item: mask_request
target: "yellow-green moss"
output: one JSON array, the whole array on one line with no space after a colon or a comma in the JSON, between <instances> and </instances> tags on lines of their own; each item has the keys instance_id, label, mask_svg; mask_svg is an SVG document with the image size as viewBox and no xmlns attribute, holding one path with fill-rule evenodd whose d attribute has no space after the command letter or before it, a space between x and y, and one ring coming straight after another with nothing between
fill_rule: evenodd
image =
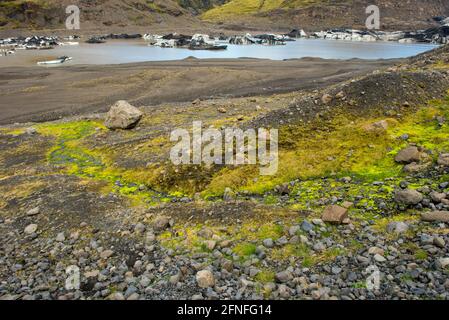
<instances>
[{"instance_id":1,"label":"yellow-green moss","mask_svg":"<svg viewBox=\"0 0 449 320\"><path fill-rule=\"evenodd\" d=\"M277 9L283 9L300 8L309 5L323 2L323 0L295 0L291 1L277 0L231 0L225 4L214 8L206 12L202 15L202 19L210 21L222 21L226 19L239 17L254 14L268 12Z\"/></svg>"},{"instance_id":2,"label":"yellow-green moss","mask_svg":"<svg viewBox=\"0 0 449 320\"><path fill-rule=\"evenodd\" d=\"M426 260L428 257L428 255L426 251L422 249L418 249L415 253L414 255L417 260Z\"/></svg>"},{"instance_id":3,"label":"yellow-green moss","mask_svg":"<svg viewBox=\"0 0 449 320\"><path fill-rule=\"evenodd\" d=\"M327 123L314 123L310 125L284 127L280 129L279 171L274 176L259 176L258 166L243 166L235 168L226 168L215 174L210 184L202 194L206 196L221 195L227 187L236 190L258 194L271 190L277 185L297 179L306 180L334 175L341 176L347 175L360 178L365 181L374 181L389 177L398 177L403 175L402 170L403 166L395 162L394 158L398 151L403 148L409 143L416 143L437 153L443 151L449 151L449 126L445 124L440 126L435 118L437 116L449 117L449 99L434 101L423 107L419 111L406 115L399 121L388 120L389 128L385 131L370 131L366 129L367 124L373 123L384 119L378 118L365 119L344 114L337 116ZM404 134L408 134L410 138L407 142L398 138Z\"/></svg>"},{"instance_id":4,"label":"yellow-green moss","mask_svg":"<svg viewBox=\"0 0 449 320\"><path fill-rule=\"evenodd\" d=\"M1 128L0 131L1 134L11 135L16 136L21 135L25 133L25 129L23 128L17 128L11 129L5 128Z\"/></svg>"},{"instance_id":5,"label":"yellow-green moss","mask_svg":"<svg viewBox=\"0 0 449 320\"><path fill-rule=\"evenodd\" d=\"M449 118L449 99L432 102L415 112L404 115L400 120L386 119L389 125L387 130L367 131L367 126L384 118L338 114L327 120L318 120L308 125L283 126L280 131L279 171L273 176L260 176L258 166L249 166L214 168L186 166L173 166L168 162L123 168L116 165L117 157L121 156L133 160L136 152L150 155L168 151L169 145L167 137L157 134L148 141L139 143L125 150L116 146L91 148L88 138L95 134L105 134L103 124L97 121L83 121L37 125L36 129L42 134L55 137L55 145L49 153L48 158L51 163L63 167L68 173L94 179L105 180L115 185L114 189L122 194L143 202L152 203L172 197L189 196L201 191L204 198L209 199L221 196L227 187L235 191L245 191L255 194L261 194L271 190L277 185L297 179L302 181L294 187L293 194L297 194L300 200L290 204L299 210L310 209L316 201L325 196L343 196L334 190L340 190L344 187L338 181L324 189L320 178L350 176L360 181L359 185L352 185L343 195L350 198L360 194L371 195L360 201L359 206L369 208L376 207L377 202L391 197L393 190L391 185L375 189L370 182L387 178L399 179L404 175L402 171L403 166L396 163L393 158L399 150L411 142L416 143L437 153L449 150L449 128L446 124L440 125L435 118L439 116ZM275 196L265 198L268 204L276 204L279 200ZM410 135L407 143L398 138L404 134ZM145 184L147 191L141 191L138 187Z\"/></svg>"},{"instance_id":6,"label":"yellow-green moss","mask_svg":"<svg viewBox=\"0 0 449 320\"><path fill-rule=\"evenodd\" d=\"M278 261L287 261L293 257L299 259L303 265L303 266L308 267L315 264L317 260L317 256L311 253L310 249L307 245L303 244L288 244L279 248L273 249L270 254L271 258Z\"/></svg>"},{"instance_id":7,"label":"yellow-green moss","mask_svg":"<svg viewBox=\"0 0 449 320\"><path fill-rule=\"evenodd\" d=\"M390 217L386 217L374 220L374 225L372 226L373 230L374 230L380 233L385 233L388 225L389 224L393 222L415 221L419 220L419 216L408 213L402 213L404 214L400 214Z\"/></svg>"},{"instance_id":8,"label":"yellow-green moss","mask_svg":"<svg viewBox=\"0 0 449 320\"><path fill-rule=\"evenodd\" d=\"M4 186L0 187L0 198L7 200L16 199L23 199L28 197L35 192L42 189L46 184L42 181L37 180L35 181L24 181L13 186L15 187L8 186Z\"/></svg>"},{"instance_id":9,"label":"yellow-green moss","mask_svg":"<svg viewBox=\"0 0 449 320\"><path fill-rule=\"evenodd\" d=\"M246 258L256 253L256 245L252 243L241 243L239 244L238 244L232 249L235 254L242 258Z\"/></svg>"},{"instance_id":10,"label":"yellow-green moss","mask_svg":"<svg viewBox=\"0 0 449 320\"><path fill-rule=\"evenodd\" d=\"M267 283L274 282L275 280L275 272L271 270L267 269L263 270L262 270L256 275L255 280L262 283Z\"/></svg>"}]
</instances>

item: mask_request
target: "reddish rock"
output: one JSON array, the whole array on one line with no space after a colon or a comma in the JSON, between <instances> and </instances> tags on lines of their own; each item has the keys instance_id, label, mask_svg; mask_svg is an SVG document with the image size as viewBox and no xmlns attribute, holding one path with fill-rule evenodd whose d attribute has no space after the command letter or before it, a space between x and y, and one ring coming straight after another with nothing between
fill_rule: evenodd
<instances>
[{"instance_id":1,"label":"reddish rock","mask_svg":"<svg viewBox=\"0 0 449 320\"><path fill-rule=\"evenodd\" d=\"M341 92L337 93L336 98L338 99L342 99L342 100L346 97L344 92L343 91L339 91Z\"/></svg>"},{"instance_id":2,"label":"reddish rock","mask_svg":"<svg viewBox=\"0 0 449 320\"><path fill-rule=\"evenodd\" d=\"M327 207L324 211L322 215L322 220L325 222L337 224L342 224L345 219L348 218L348 208L336 205L332 205L332 206Z\"/></svg>"},{"instance_id":3,"label":"reddish rock","mask_svg":"<svg viewBox=\"0 0 449 320\"><path fill-rule=\"evenodd\" d=\"M436 203L441 203L443 199L447 198L445 193L432 192L430 195L431 199Z\"/></svg>"}]
</instances>

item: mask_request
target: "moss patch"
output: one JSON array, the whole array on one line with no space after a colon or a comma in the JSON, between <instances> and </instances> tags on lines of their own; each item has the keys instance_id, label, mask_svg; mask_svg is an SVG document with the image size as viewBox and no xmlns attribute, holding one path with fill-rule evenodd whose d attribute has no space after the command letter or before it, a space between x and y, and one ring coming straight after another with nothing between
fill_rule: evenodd
<instances>
[{"instance_id":1,"label":"moss patch","mask_svg":"<svg viewBox=\"0 0 449 320\"><path fill-rule=\"evenodd\" d=\"M254 166L244 166L236 168L227 168L222 170L215 175L203 194L207 196L221 195L227 187L235 190L258 194L271 190L277 185L297 179L303 180L336 176L352 176L366 182L405 176L402 171L403 166L398 164L394 160L395 154L409 143L415 143L435 152L449 151L449 128L447 124L439 125L437 117L449 117L449 99L439 101L433 101L416 112L405 115L399 120L389 121L389 128L384 131L366 131L366 125L385 119L375 118L362 118L346 114L337 115L328 121L317 121L309 125L281 127L280 131L279 170L275 176L259 176L258 168ZM400 139L405 133L410 137L407 142Z\"/></svg>"},{"instance_id":2,"label":"moss patch","mask_svg":"<svg viewBox=\"0 0 449 320\"><path fill-rule=\"evenodd\" d=\"M266 13L278 9L291 9L304 7L306 6L326 2L323 0L295 0L291 1L277 0L232 0L224 4L206 12L202 15L202 19L210 21L222 21L226 19L261 13Z\"/></svg>"}]
</instances>

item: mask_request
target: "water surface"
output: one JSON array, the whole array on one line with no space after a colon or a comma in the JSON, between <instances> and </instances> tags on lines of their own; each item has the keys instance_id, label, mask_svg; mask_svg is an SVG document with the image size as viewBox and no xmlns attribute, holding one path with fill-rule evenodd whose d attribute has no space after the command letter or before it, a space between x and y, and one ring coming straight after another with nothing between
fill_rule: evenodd
<instances>
[{"instance_id":1,"label":"water surface","mask_svg":"<svg viewBox=\"0 0 449 320\"><path fill-rule=\"evenodd\" d=\"M28 51L18 50L16 55L5 57L0 57L0 66L13 65L35 65L38 60L47 60L51 57L55 57L65 55L73 57L73 61L64 65L83 64L112 64L154 61L179 60L192 56L200 59L213 58L239 58L243 57L265 59L279 60L309 57L314 57L328 59L350 59L354 58L365 59L386 59L410 57L430 50L438 46L429 44L402 44L395 42L358 42L335 40L307 39L300 39L294 42L289 42L284 46L245 45L247 46L229 45L227 50L221 51L194 51L186 49L172 48L162 48L151 46L147 46L144 40L115 40L102 44L90 44L82 43L78 46L60 46L52 50L37 51L33 50Z\"/></svg>"}]
</instances>

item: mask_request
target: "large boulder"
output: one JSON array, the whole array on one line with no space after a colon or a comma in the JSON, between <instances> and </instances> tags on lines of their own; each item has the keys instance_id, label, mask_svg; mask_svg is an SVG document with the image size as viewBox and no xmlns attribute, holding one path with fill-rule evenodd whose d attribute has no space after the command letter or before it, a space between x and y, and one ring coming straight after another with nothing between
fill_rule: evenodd
<instances>
[{"instance_id":1,"label":"large boulder","mask_svg":"<svg viewBox=\"0 0 449 320\"><path fill-rule=\"evenodd\" d=\"M446 195L445 193L433 192L430 195L431 199L436 203L441 203L443 199L446 199Z\"/></svg>"},{"instance_id":2,"label":"large boulder","mask_svg":"<svg viewBox=\"0 0 449 320\"><path fill-rule=\"evenodd\" d=\"M441 154L438 159L438 164L442 166L449 167L449 154Z\"/></svg>"},{"instance_id":3,"label":"large boulder","mask_svg":"<svg viewBox=\"0 0 449 320\"><path fill-rule=\"evenodd\" d=\"M153 222L153 227L155 231L160 232L165 230L169 228L170 226L170 217L164 216L158 216Z\"/></svg>"},{"instance_id":4,"label":"large boulder","mask_svg":"<svg viewBox=\"0 0 449 320\"><path fill-rule=\"evenodd\" d=\"M140 110L133 106L126 101L122 100L116 102L111 108L106 116L105 122L105 126L111 130L122 129L130 129L135 127L142 118L143 114Z\"/></svg>"},{"instance_id":5,"label":"large boulder","mask_svg":"<svg viewBox=\"0 0 449 320\"><path fill-rule=\"evenodd\" d=\"M383 120L369 124L364 127L365 131L370 132L376 132L385 131L388 129L389 125L387 121L386 120Z\"/></svg>"},{"instance_id":6,"label":"large boulder","mask_svg":"<svg viewBox=\"0 0 449 320\"><path fill-rule=\"evenodd\" d=\"M329 94L324 94L321 98L322 103L327 105L328 104L332 102L333 101L333 97Z\"/></svg>"},{"instance_id":7,"label":"large boulder","mask_svg":"<svg viewBox=\"0 0 449 320\"><path fill-rule=\"evenodd\" d=\"M344 207L336 205L332 205L332 206L327 207L324 211L322 215L322 220L329 223L336 224L341 224L348 216L348 209Z\"/></svg>"},{"instance_id":8,"label":"large boulder","mask_svg":"<svg viewBox=\"0 0 449 320\"><path fill-rule=\"evenodd\" d=\"M196 281L199 287L202 288L207 288L214 287L215 283L215 278L212 272L208 270L201 270L203 271L199 271L196 275Z\"/></svg>"},{"instance_id":9,"label":"large boulder","mask_svg":"<svg viewBox=\"0 0 449 320\"><path fill-rule=\"evenodd\" d=\"M435 212L424 213L421 217L422 221L431 222L438 222L449 223L449 212L447 211L433 211Z\"/></svg>"},{"instance_id":10,"label":"large boulder","mask_svg":"<svg viewBox=\"0 0 449 320\"><path fill-rule=\"evenodd\" d=\"M397 222L390 222L387 226L386 228L387 232L391 233L395 232L393 233L401 234L407 232L409 229L409 225L405 222L399 221Z\"/></svg>"},{"instance_id":11,"label":"large boulder","mask_svg":"<svg viewBox=\"0 0 449 320\"><path fill-rule=\"evenodd\" d=\"M419 192L415 190L409 189L405 190L401 190L396 192L395 195L395 201L398 203L408 205L415 205L419 203L423 200L423 195Z\"/></svg>"},{"instance_id":12,"label":"large boulder","mask_svg":"<svg viewBox=\"0 0 449 320\"><path fill-rule=\"evenodd\" d=\"M27 234L32 234L36 232L38 228L37 224L29 224L31 225L26 226L24 230L24 233Z\"/></svg>"},{"instance_id":13,"label":"large boulder","mask_svg":"<svg viewBox=\"0 0 449 320\"><path fill-rule=\"evenodd\" d=\"M419 164L415 162L413 162L404 166L403 171L407 173L418 173L424 171L428 169L430 164Z\"/></svg>"},{"instance_id":14,"label":"large boulder","mask_svg":"<svg viewBox=\"0 0 449 320\"><path fill-rule=\"evenodd\" d=\"M411 146L402 150L396 155L395 160L396 162L401 163L406 163L419 162L420 160L420 153L417 147L415 146Z\"/></svg>"}]
</instances>

